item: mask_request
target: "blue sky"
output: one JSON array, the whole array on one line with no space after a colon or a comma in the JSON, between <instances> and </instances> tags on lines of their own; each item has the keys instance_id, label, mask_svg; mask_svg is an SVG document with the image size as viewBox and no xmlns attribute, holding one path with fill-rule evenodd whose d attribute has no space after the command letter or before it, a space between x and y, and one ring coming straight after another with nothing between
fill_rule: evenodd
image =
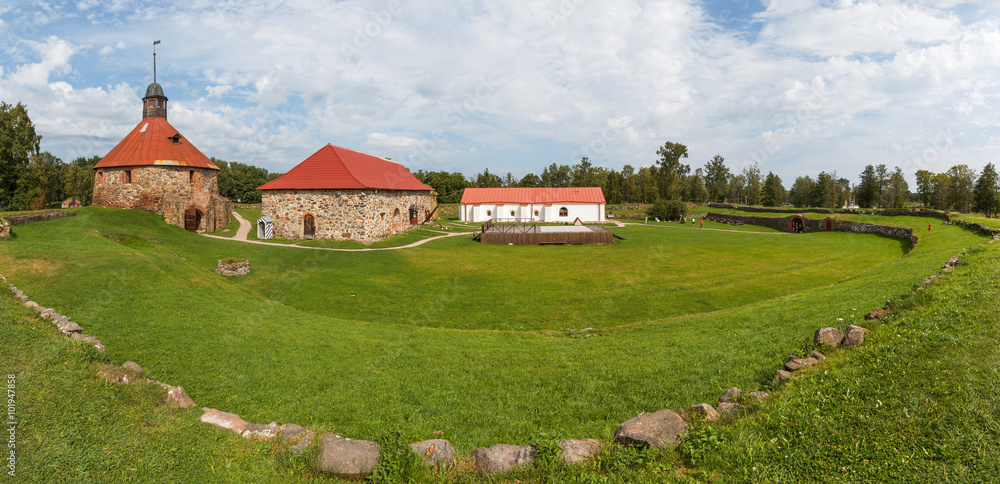
<instances>
[{"instance_id":1,"label":"blue sky","mask_svg":"<svg viewBox=\"0 0 1000 484\"><path fill-rule=\"evenodd\" d=\"M158 79L170 100L169 121L207 155L284 172L328 142L384 156L415 169L526 174L553 163L573 164L586 155L597 165L617 169L652 165L657 147L670 140L688 145L692 167L700 167L718 153L734 171L756 161L762 172L775 171L789 187L795 177L833 170L855 183L864 165L881 163L902 168L910 180L918 168L941 172L960 162L978 170L996 158L1000 144L1000 2L794 1L663 2L570 0L489 2L421 1L194 1L185 5L138 1L0 1L0 101L25 103L47 150L64 159L105 154L140 121L140 98L152 78L152 41L157 40Z\"/></svg>"}]
</instances>

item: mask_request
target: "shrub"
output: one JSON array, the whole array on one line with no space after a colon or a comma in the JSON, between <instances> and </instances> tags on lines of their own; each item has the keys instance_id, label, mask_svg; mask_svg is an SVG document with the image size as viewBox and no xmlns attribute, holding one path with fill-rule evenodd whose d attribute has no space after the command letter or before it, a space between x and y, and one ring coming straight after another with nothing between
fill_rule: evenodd
<instances>
[{"instance_id":1,"label":"shrub","mask_svg":"<svg viewBox=\"0 0 1000 484\"><path fill-rule=\"evenodd\" d=\"M660 199L647 209L647 215L658 218L661 220L678 220L684 217L687 212L687 204L679 200L670 200Z\"/></svg>"}]
</instances>

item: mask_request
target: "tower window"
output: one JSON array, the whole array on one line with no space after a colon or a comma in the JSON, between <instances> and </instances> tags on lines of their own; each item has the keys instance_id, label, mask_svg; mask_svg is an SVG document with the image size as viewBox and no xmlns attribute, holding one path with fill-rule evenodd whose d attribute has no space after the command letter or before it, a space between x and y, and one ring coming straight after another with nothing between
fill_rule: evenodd
<instances>
[{"instance_id":1,"label":"tower window","mask_svg":"<svg viewBox=\"0 0 1000 484\"><path fill-rule=\"evenodd\" d=\"M124 170L123 173L122 178L122 182L125 184L131 184L132 182L132 174L131 170Z\"/></svg>"},{"instance_id":2,"label":"tower window","mask_svg":"<svg viewBox=\"0 0 1000 484\"><path fill-rule=\"evenodd\" d=\"M193 170L189 170L189 183L195 183L195 171Z\"/></svg>"},{"instance_id":3,"label":"tower window","mask_svg":"<svg viewBox=\"0 0 1000 484\"><path fill-rule=\"evenodd\" d=\"M167 139L170 139L173 145L178 145L180 144L181 137L178 132L173 135Z\"/></svg>"}]
</instances>

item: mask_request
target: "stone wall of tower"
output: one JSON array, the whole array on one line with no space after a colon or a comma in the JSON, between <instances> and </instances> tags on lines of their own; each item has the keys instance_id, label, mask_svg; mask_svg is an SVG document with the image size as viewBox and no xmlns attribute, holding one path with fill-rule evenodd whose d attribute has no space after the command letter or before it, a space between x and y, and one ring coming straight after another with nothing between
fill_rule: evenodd
<instances>
[{"instance_id":1,"label":"stone wall of tower","mask_svg":"<svg viewBox=\"0 0 1000 484\"><path fill-rule=\"evenodd\" d=\"M416 208L420 223L433 210L435 199L429 191L365 190L262 190L262 214L273 218L274 238L299 239L304 237L304 221L307 214L313 215L315 222L315 239L351 240L367 244L404 231L410 228L410 207Z\"/></svg>"},{"instance_id":2,"label":"stone wall of tower","mask_svg":"<svg viewBox=\"0 0 1000 484\"><path fill-rule=\"evenodd\" d=\"M179 166L136 166L128 167L98 168L94 176L93 204L105 207L143 210L161 214L167 223L184 227L186 210L193 208L201 212L201 216L198 231L213 231L228 225L231 215L231 205L228 200L218 195L217 170Z\"/></svg>"}]
</instances>

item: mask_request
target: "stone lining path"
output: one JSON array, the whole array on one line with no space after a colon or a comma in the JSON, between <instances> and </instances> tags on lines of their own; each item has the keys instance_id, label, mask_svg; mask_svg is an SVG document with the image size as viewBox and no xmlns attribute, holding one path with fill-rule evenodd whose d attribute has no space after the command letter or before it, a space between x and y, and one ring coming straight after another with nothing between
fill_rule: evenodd
<instances>
[{"instance_id":1,"label":"stone lining path","mask_svg":"<svg viewBox=\"0 0 1000 484\"><path fill-rule=\"evenodd\" d=\"M775 235L792 235L792 232L762 232L741 230L723 229L717 229L711 228L707 229L694 227L690 227L674 222L675 225L648 224L640 223L623 223L622 226L659 227L677 229L690 229L710 231L716 231L740 233L752 234Z\"/></svg>"},{"instance_id":2,"label":"stone lining path","mask_svg":"<svg viewBox=\"0 0 1000 484\"><path fill-rule=\"evenodd\" d=\"M256 240L248 240L247 236L253 225L244 218L234 211L233 214L241 224L235 236L231 238L206 234L200 234L206 237L227 240L235 240L247 243L283 247L291 247L295 248L347 252L381 251L406 249L419 246L431 241L448 237L463 235L472 235L472 232L466 232L448 233L443 235L425 239L406 245L394 247L376 248L367 248L349 249L335 248L313 247L297 245L275 243Z\"/></svg>"}]
</instances>

